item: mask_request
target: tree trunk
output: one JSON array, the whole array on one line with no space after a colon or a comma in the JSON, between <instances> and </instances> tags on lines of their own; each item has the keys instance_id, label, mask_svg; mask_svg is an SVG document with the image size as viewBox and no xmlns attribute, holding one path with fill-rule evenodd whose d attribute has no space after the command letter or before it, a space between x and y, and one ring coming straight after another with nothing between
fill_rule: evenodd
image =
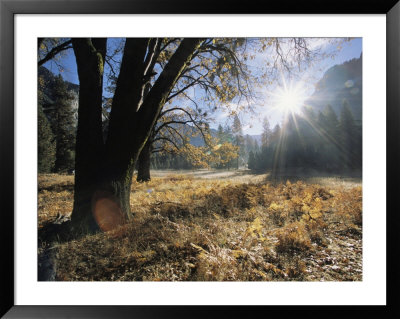
<instances>
[{"instance_id":1,"label":"tree trunk","mask_svg":"<svg viewBox=\"0 0 400 319\"><path fill-rule=\"evenodd\" d=\"M144 182L149 181L151 180L150 173L151 150L152 146L152 142L149 138L145 145L140 153L138 160L138 170L137 181L140 182Z\"/></svg>"},{"instance_id":2,"label":"tree trunk","mask_svg":"<svg viewBox=\"0 0 400 319\"><path fill-rule=\"evenodd\" d=\"M102 105L102 91L104 58L106 47L106 39L96 39L92 41L89 39L73 39L73 46L76 58L80 85L79 91L78 126L76 140L74 202L73 212L71 216L72 224L79 231L93 231L97 229L97 224L93 218L91 206L93 195L97 190L99 179L101 158L102 159L104 155L104 147L102 137L101 109Z\"/></svg>"},{"instance_id":3,"label":"tree trunk","mask_svg":"<svg viewBox=\"0 0 400 319\"><path fill-rule=\"evenodd\" d=\"M144 75L146 71L144 62L150 39L140 38L136 39L127 39L125 46L111 111L107 140L104 147L102 138L101 113L102 83L104 62L104 56L106 41L85 39L74 39L73 44L77 62L80 84L76 154L74 209L72 215L73 225L79 225L81 230L93 231L99 228L105 231L113 229L131 217L130 206L130 192L133 172L137 159L149 136L161 109L174 85L200 43L200 39L184 39L169 61L145 98L144 91L148 80Z\"/></svg>"},{"instance_id":4,"label":"tree trunk","mask_svg":"<svg viewBox=\"0 0 400 319\"><path fill-rule=\"evenodd\" d=\"M134 168L141 149L147 137L147 132L143 130L139 130L137 124L139 119L137 115L137 109L141 106L143 98L143 90L145 85L144 76L144 62L149 39L140 38L138 39L127 39L125 46L110 115L109 128L106 144L106 152L104 162L104 167L102 173L102 187L113 200L118 209L115 209L115 213L120 215L117 220L127 220L131 218L130 203L130 190Z\"/></svg>"},{"instance_id":5,"label":"tree trunk","mask_svg":"<svg viewBox=\"0 0 400 319\"><path fill-rule=\"evenodd\" d=\"M143 62L147 49L148 39L127 39L111 111L109 129L106 145L106 153L105 170L107 175L105 180L108 191L116 197L124 219L130 219L132 215L130 211L130 201L129 196L134 168L140 153L144 147L161 109L174 85L200 43L201 39L184 39L146 96L144 97L146 82L143 77Z\"/></svg>"}]
</instances>

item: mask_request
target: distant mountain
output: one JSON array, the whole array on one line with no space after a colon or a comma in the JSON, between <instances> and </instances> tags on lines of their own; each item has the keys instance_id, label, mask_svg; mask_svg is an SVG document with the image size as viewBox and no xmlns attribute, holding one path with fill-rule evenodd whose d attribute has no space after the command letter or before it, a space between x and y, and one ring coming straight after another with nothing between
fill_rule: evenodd
<instances>
[{"instance_id":1,"label":"distant mountain","mask_svg":"<svg viewBox=\"0 0 400 319\"><path fill-rule=\"evenodd\" d=\"M54 91L56 75L45 67L42 66L38 68L38 78L45 82L44 83L42 91L43 95L43 100L42 104L43 110L49 117L48 112L55 109L54 100ZM79 90L79 85L67 81L63 81L67 84L68 89L73 97L72 103L72 107L75 111L75 115L74 115L77 121L78 98Z\"/></svg>"},{"instance_id":2,"label":"distant mountain","mask_svg":"<svg viewBox=\"0 0 400 319\"><path fill-rule=\"evenodd\" d=\"M329 104L331 105L338 116L339 116L344 100L347 100L354 117L356 121L361 121L362 117L362 54L359 59L353 59L343 63L343 64L333 66L325 72L322 78L316 85L314 93L309 99L305 101L305 105L310 106L317 112L322 110Z\"/></svg>"},{"instance_id":3,"label":"distant mountain","mask_svg":"<svg viewBox=\"0 0 400 319\"><path fill-rule=\"evenodd\" d=\"M43 66L42 66L38 68L38 76L43 78L47 83L49 86L48 88L46 85L46 89L50 90L53 88L55 81L56 75L45 67ZM68 89L75 92L76 93L78 93L79 89L79 85L67 81L64 82L67 83Z\"/></svg>"},{"instance_id":4,"label":"distant mountain","mask_svg":"<svg viewBox=\"0 0 400 319\"><path fill-rule=\"evenodd\" d=\"M53 95L55 83L56 75L45 67L42 66L38 68L38 78L41 78L44 82L44 89L43 87L44 99L45 103L44 107L45 109L47 104L52 104L54 103L54 99ZM63 81L67 84L68 90L72 93L74 97L78 98L79 89L79 85L72 83L68 81Z\"/></svg>"},{"instance_id":5,"label":"distant mountain","mask_svg":"<svg viewBox=\"0 0 400 319\"><path fill-rule=\"evenodd\" d=\"M191 144L194 146L198 147L205 146L205 143L201 133L200 132L197 128L195 128L193 124L173 124L171 126L176 128L177 129L182 130L183 134L190 137L189 142ZM217 135L217 130L210 128L210 132L211 136L216 137Z\"/></svg>"}]
</instances>

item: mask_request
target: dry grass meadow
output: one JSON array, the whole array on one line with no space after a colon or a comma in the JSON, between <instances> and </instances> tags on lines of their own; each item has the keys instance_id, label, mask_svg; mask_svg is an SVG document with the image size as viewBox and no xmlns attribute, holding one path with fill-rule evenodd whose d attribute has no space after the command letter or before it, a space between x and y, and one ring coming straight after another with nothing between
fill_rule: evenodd
<instances>
[{"instance_id":1,"label":"dry grass meadow","mask_svg":"<svg viewBox=\"0 0 400 319\"><path fill-rule=\"evenodd\" d=\"M184 172L152 171L152 181L145 183L133 183L131 195L131 210L135 214L133 220L127 224L109 232L85 236L80 239L57 244L55 248L56 269L55 280L64 281L358 281L362 280L362 191L360 179L327 178L317 177L302 180L294 177L285 177L271 181L267 175L256 175L243 171L213 171L202 170ZM38 220L39 232L43 225L58 216L70 213L72 209L73 193L73 176L48 174L38 176Z\"/></svg>"}]
</instances>

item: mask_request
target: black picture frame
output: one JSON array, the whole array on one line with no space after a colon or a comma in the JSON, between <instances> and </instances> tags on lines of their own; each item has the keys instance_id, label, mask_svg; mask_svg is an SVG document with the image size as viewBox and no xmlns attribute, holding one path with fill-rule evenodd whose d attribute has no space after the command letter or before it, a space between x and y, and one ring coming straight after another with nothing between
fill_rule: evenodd
<instances>
[{"instance_id":1,"label":"black picture frame","mask_svg":"<svg viewBox=\"0 0 400 319\"><path fill-rule=\"evenodd\" d=\"M396 183L398 178L400 123L400 66L399 62L400 52L400 3L396 0L328 0L290 1L269 3L265 1L261 3L251 0L240 3L205 0L198 4L180 0L138 0L134 1L124 0L55 0L51 1L35 0L0 0L1 42L0 61L0 179L1 245L1 305L0 314L6 318L144 318L185 317L194 318L216 317L223 318L233 315L250 317L249 313L257 311L264 315L275 316L291 315L300 316L313 316L317 314L321 316L349 317L371 315L377 318L390 318L399 316L398 299L395 292L399 284L399 276L395 274L395 259L399 237L396 228L398 224L398 212ZM14 18L15 14L40 14L117 14L121 13L130 14L235 14L239 13L254 14L386 14L387 22L386 38L387 42L387 115L386 123L387 163L386 169L387 183L387 233L387 306L291 306L287 307L275 306L179 306L179 299L175 306L16 306L14 302L14 169Z\"/></svg>"}]
</instances>

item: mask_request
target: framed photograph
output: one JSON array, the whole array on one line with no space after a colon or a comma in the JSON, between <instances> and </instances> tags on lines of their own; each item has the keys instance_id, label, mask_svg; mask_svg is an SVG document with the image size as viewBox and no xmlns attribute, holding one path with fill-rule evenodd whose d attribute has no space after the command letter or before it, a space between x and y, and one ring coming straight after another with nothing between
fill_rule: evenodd
<instances>
[{"instance_id":1,"label":"framed photograph","mask_svg":"<svg viewBox=\"0 0 400 319\"><path fill-rule=\"evenodd\" d=\"M374 1L324 2L305 1L261 6L255 3L225 5L208 1L197 6L179 1L11 1L0 0L1 32L0 139L2 242L2 288L1 315L5 318L81 318L192 317L244 315L256 310L276 314L308 315L310 311L348 316L373 313L380 317L392 317L399 313L394 294L398 281L394 273L397 209L394 191L398 175L399 97L400 4L395 0L378 3Z\"/></svg>"}]
</instances>

